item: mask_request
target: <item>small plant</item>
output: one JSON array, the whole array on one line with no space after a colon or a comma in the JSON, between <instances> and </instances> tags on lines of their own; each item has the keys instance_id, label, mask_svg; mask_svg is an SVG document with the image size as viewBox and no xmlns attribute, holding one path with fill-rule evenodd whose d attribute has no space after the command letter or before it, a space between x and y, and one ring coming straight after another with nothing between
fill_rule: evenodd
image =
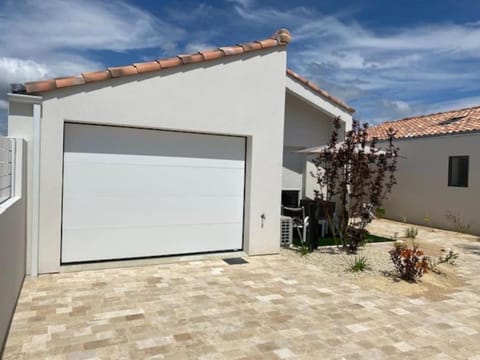
<instances>
[{"instance_id":1,"label":"small plant","mask_svg":"<svg viewBox=\"0 0 480 360\"><path fill-rule=\"evenodd\" d=\"M306 243L302 243L300 247L300 253L303 258L307 258L310 253L308 245Z\"/></svg>"},{"instance_id":2,"label":"small plant","mask_svg":"<svg viewBox=\"0 0 480 360\"><path fill-rule=\"evenodd\" d=\"M454 266L456 265L456 262L459 256L459 253L456 253L451 250L452 249L447 249L445 250L441 250L446 252L445 254L440 256L439 259L438 264L446 263L447 264Z\"/></svg>"},{"instance_id":3,"label":"small plant","mask_svg":"<svg viewBox=\"0 0 480 360\"><path fill-rule=\"evenodd\" d=\"M362 272L366 270L370 269L369 263L367 257L365 256L354 256L354 258L352 259L347 259L347 270L353 272Z\"/></svg>"},{"instance_id":4,"label":"small plant","mask_svg":"<svg viewBox=\"0 0 480 360\"><path fill-rule=\"evenodd\" d=\"M398 241L394 243L394 248L389 251L392 262L399 277L407 281L415 281L423 276L423 274L428 272L429 264L429 258L424 255L423 251L416 247L408 248L407 244L402 241Z\"/></svg>"},{"instance_id":5,"label":"small plant","mask_svg":"<svg viewBox=\"0 0 480 360\"><path fill-rule=\"evenodd\" d=\"M407 217L403 216L402 217L401 219L403 223L406 223L407 221Z\"/></svg>"},{"instance_id":6,"label":"small plant","mask_svg":"<svg viewBox=\"0 0 480 360\"><path fill-rule=\"evenodd\" d=\"M463 233L467 233L470 228L470 225L463 222L460 216L456 214L454 214L449 211L448 211L445 216L447 220L452 226L455 230L457 232Z\"/></svg>"},{"instance_id":7,"label":"small plant","mask_svg":"<svg viewBox=\"0 0 480 360\"><path fill-rule=\"evenodd\" d=\"M375 210L375 215L376 217L381 219L382 218L385 216L385 209L380 207Z\"/></svg>"},{"instance_id":8,"label":"small plant","mask_svg":"<svg viewBox=\"0 0 480 360\"><path fill-rule=\"evenodd\" d=\"M429 215L427 213L424 217L423 221L424 219L424 221L427 226L430 224L430 220L431 220Z\"/></svg>"},{"instance_id":9,"label":"small plant","mask_svg":"<svg viewBox=\"0 0 480 360\"><path fill-rule=\"evenodd\" d=\"M407 227L409 228L405 229L405 237L413 239L415 239L418 234L418 229L414 227Z\"/></svg>"}]
</instances>

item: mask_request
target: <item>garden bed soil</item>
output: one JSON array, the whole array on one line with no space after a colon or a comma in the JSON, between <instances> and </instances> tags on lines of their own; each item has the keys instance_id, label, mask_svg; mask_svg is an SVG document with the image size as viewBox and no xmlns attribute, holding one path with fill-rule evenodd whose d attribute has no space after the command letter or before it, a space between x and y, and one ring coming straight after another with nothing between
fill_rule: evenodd
<instances>
[{"instance_id":1,"label":"garden bed soil","mask_svg":"<svg viewBox=\"0 0 480 360\"><path fill-rule=\"evenodd\" d=\"M373 289L395 295L401 295L416 298L424 298L434 302L446 299L448 294L454 292L456 288L463 286L464 282L457 273L457 267L446 264L438 265L439 274L431 271L425 274L416 283L410 283L400 279L394 275L394 269L388 252L392 247L392 243L368 244L360 249L356 254L348 254L334 246L319 248L304 258L296 249L282 249L281 254L293 261L297 261L318 267L320 271L329 273L364 289ZM415 240L420 249L434 260L438 260L439 256L443 254L441 246L427 241ZM369 270L356 273L346 270L354 259L365 255L369 266ZM411 239L402 239L411 246Z\"/></svg>"}]
</instances>

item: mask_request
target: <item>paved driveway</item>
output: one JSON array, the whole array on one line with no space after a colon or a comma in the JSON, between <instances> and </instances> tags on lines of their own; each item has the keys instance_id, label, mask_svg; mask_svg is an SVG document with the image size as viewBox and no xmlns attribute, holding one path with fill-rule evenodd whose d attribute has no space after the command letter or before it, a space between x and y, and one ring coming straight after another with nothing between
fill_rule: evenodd
<instances>
[{"instance_id":1,"label":"paved driveway","mask_svg":"<svg viewBox=\"0 0 480 360\"><path fill-rule=\"evenodd\" d=\"M26 279L12 325L4 355L6 359L94 359L98 358L127 359L155 358L160 359L288 359L331 359L335 358L356 359L480 359L480 243L458 239L457 244L463 246L462 263L458 270L464 279L464 285L440 301L394 295L372 289L362 289L343 277L321 272L318 267L291 260L281 255L248 258L249 264L229 265L217 260L49 275Z\"/></svg>"}]
</instances>

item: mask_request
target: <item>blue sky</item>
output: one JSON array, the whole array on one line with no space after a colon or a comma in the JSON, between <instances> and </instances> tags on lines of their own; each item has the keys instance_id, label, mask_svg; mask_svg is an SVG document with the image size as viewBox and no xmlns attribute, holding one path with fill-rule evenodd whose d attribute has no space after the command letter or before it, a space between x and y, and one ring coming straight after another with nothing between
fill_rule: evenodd
<instances>
[{"instance_id":1,"label":"blue sky","mask_svg":"<svg viewBox=\"0 0 480 360\"><path fill-rule=\"evenodd\" d=\"M167 56L267 37L280 27L291 29L293 39L288 48L288 66L357 109L357 118L372 123L418 114L476 105L480 103L480 1L472 0L401 1L369 0L278 1L234 0L204 2L191 0L164 1L30 0L2 0L0 6L0 131L5 131L6 107L5 95L11 83L68 75Z\"/></svg>"}]
</instances>

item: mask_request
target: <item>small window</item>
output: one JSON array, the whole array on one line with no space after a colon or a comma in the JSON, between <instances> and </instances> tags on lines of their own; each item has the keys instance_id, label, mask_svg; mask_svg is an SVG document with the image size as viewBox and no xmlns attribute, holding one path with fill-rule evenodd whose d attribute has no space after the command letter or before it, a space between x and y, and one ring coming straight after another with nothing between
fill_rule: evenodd
<instances>
[{"instance_id":1,"label":"small window","mask_svg":"<svg viewBox=\"0 0 480 360\"><path fill-rule=\"evenodd\" d=\"M448 182L448 186L461 187L468 187L469 158L469 156L449 156L449 167Z\"/></svg>"}]
</instances>

